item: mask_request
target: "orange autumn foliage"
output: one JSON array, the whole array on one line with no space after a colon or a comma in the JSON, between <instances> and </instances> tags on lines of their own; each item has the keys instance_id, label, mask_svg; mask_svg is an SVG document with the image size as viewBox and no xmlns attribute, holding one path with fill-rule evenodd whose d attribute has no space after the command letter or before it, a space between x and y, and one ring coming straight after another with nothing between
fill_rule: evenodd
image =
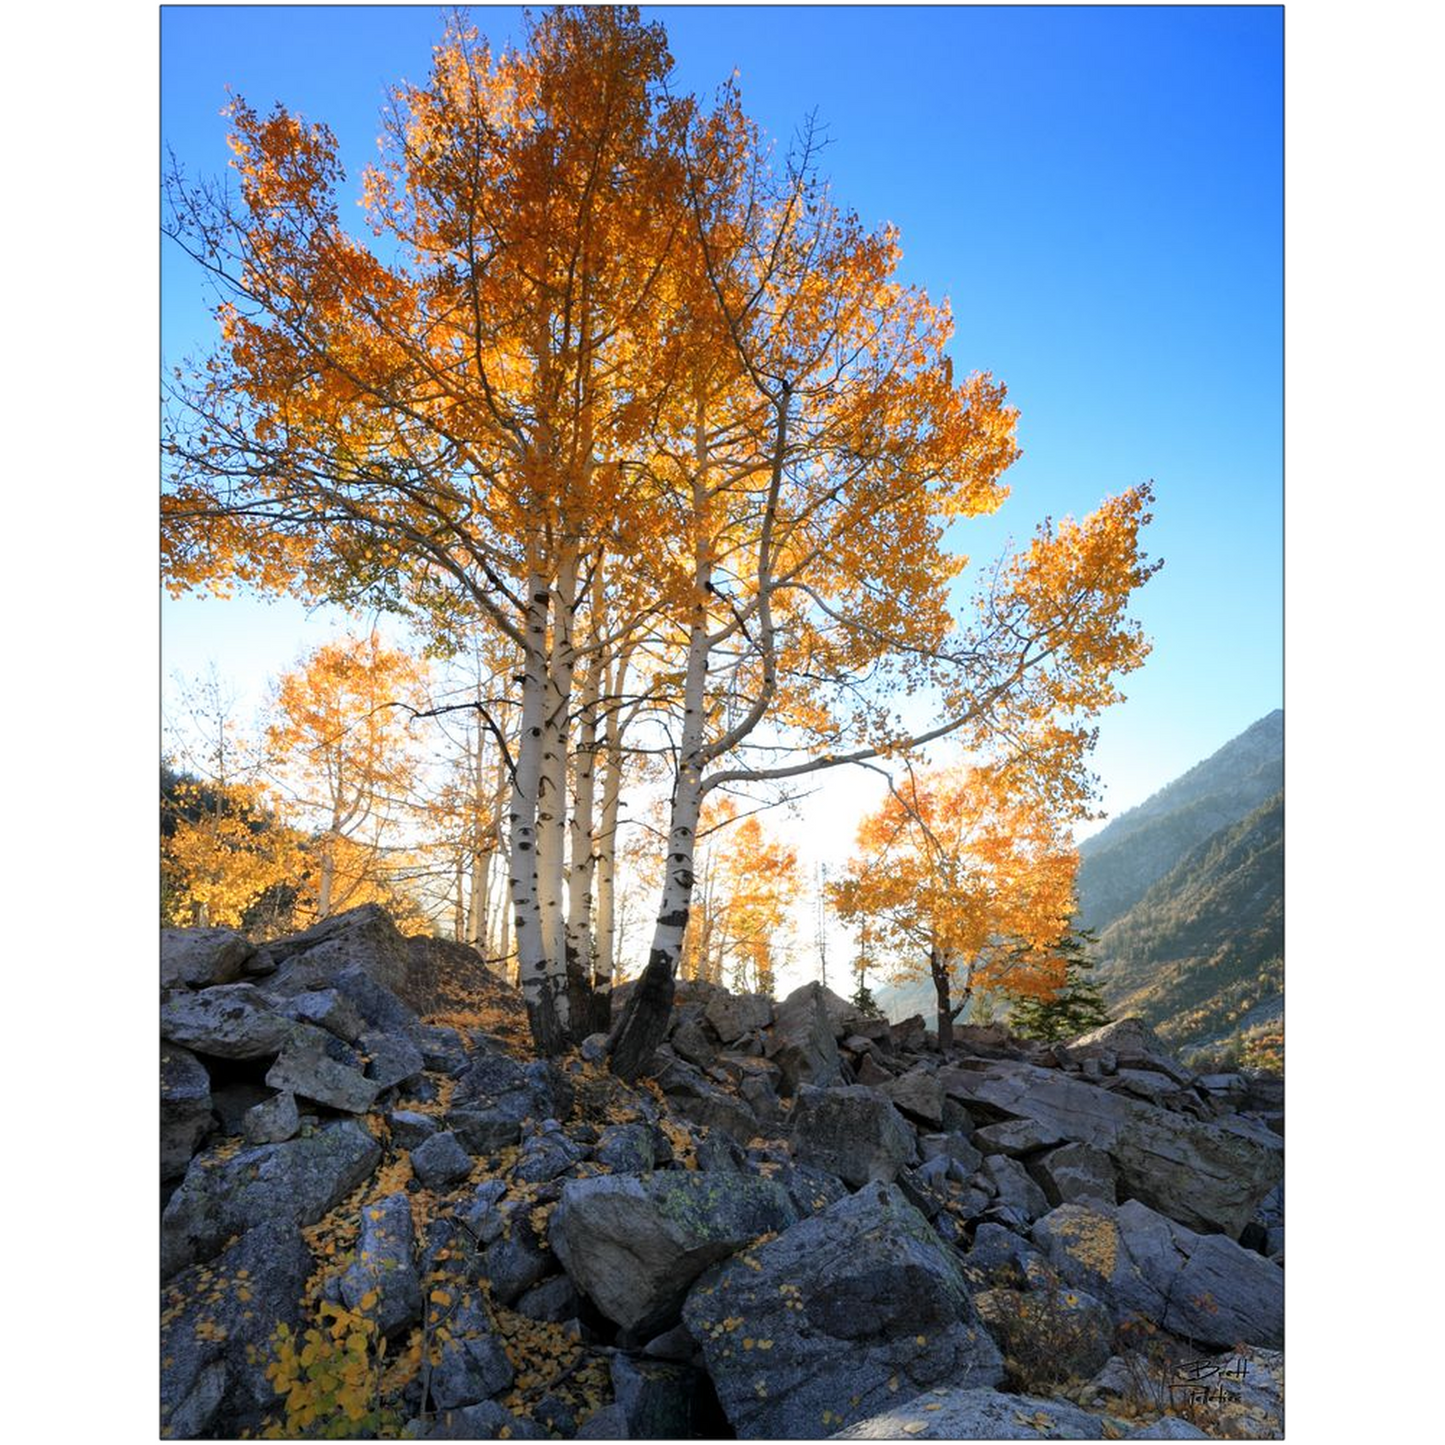
<instances>
[{"instance_id":1,"label":"orange autumn foliage","mask_svg":"<svg viewBox=\"0 0 1445 1445\"><path fill-rule=\"evenodd\" d=\"M856 854L846 875L830 889L834 905L844 919L867 918L873 940L894 954L900 977L931 976L938 993L941 1031L975 992L1007 988L1011 994L1049 998L1064 982L1064 960L1053 948L1069 929L1079 857L1058 817L1007 768L956 766L907 776L860 826Z\"/></svg>"},{"instance_id":2,"label":"orange autumn foliage","mask_svg":"<svg viewBox=\"0 0 1445 1445\"><path fill-rule=\"evenodd\" d=\"M395 905L403 900L395 881L399 861L398 827L405 815L417 765L416 744L408 728L412 707L419 699L424 670L411 656L385 646L375 632L364 638L346 638L320 646L278 683L267 740L274 771L291 797L293 814L312 825L315 868L308 880L307 909L319 918L372 901Z\"/></svg>"}]
</instances>

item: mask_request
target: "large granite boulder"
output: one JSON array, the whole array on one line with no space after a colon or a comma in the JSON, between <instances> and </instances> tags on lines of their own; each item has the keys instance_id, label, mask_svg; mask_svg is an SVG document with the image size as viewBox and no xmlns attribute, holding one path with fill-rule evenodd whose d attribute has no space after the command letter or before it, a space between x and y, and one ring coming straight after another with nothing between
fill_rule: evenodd
<instances>
[{"instance_id":1,"label":"large granite boulder","mask_svg":"<svg viewBox=\"0 0 1445 1445\"><path fill-rule=\"evenodd\" d=\"M359 1309L363 1300L374 1292L376 1302L367 1312L386 1336L420 1320L423 1307L421 1285L414 1258L415 1236L408 1196L400 1191L363 1208L355 1260L341 1276L340 1289L342 1300L351 1311Z\"/></svg>"},{"instance_id":2,"label":"large granite boulder","mask_svg":"<svg viewBox=\"0 0 1445 1445\"><path fill-rule=\"evenodd\" d=\"M935 1071L919 1066L896 1078L891 1079L880 1086L880 1091L901 1111L933 1129L941 1128L944 1094Z\"/></svg>"},{"instance_id":3,"label":"large granite boulder","mask_svg":"<svg viewBox=\"0 0 1445 1445\"><path fill-rule=\"evenodd\" d=\"M763 995L747 993L741 994L719 993L706 1004L705 1017L724 1044L731 1044L748 1034L767 1027L772 1023L774 1010L772 1000Z\"/></svg>"},{"instance_id":4,"label":"large granite boulder","mask_svg":"<svg viewBox=\"0 0 1445 1445\"><path fill-rule=\"evenodd\" d=\"M162 929L160 944L160 973L162 988L202 988L234 982L242 977L257 949L242 935L228 928L192 928L188 929Z\"/></svg>"},{"instance_id":5,"label":"large granite boulder","mask_svg":"<svg viewBox=\"0 0 1445 1445\"><path fill-rule=\"evenodd\" d=\"M1143 1070L1162 1074L1181 1086L1193 1083L1194 1075L1176 1060L1168 1048L1140 1017L1129 1017L1103 1026L1071 1041L1066 1047L1068 1058L1074 1062L1093 1057L1109 1056L1119 1070Z\"/></svg>"},{"instance_id":6,"label":"large granite boulder","mask_svg":"<svg viewBox=\"0 0 1445 1445\"><path fill-rule=\"evenodd\" d=\"M192 992L171 994L161 1006L161 1038L208 1056L236 1060L258 1059L278 1055L297 1025L276 1012L266 997L251 983L232 983Z\"/></svg>"},{"instance_id":7,"label":"large granite boulder","mask_svg":"<svg viewBox=\"0 0 1445 1445\"><path fill-rule=\"evenodd\" d=\"M678 1058L673 1058L656 1074L657 1081L674 1111L684 1119L712 1130L719 1130L745 1147L758 1132L758 1121L749 1106L735 1094L717 1086L698 1067Z\"/></svg>"},{"instance_id":8,"label":"large granite boulder","mask_svg":"<svg viewBox=\"0 0 1445 1445\"><path fill-rule=\"evenodd\" d=\"M978 1061L968 1068L944 1068L938 1073L946 1093L963 1101L970 1111L1036 1121L1070 1142L1086 1144L1111 1156L1123 1191L1196 1230L1222 1232L1236 1238L1283 1171L1280 1151L1262 1140L1149 1105L1052 1070L1015 1061Z\"/></svg>"},{"instance_id":9,"label":"large granite boulder","mask_svg":"<svg viewBox=\"0 0 1445 1445\"><path fill-rule=\"evenodd\" d=\"M598 1176L566 1183L551 1221L549 1242L576 1287L608 1318L641 1340L674 1324L689 1286L707 1267L731 1255L765 1232L786 1229L798 1216L784 1189L772 1181L734 1173L671 1171L647 1176L625 1175Z\"/></svg>"},{"instance_id":10,"label":"large granite boulder","mask_svg":"<svg viewBox=\"0 0 1445 1445\"><path fill-rule=\"evenodd\" d=\"M161 1181L181 1176L205 1137L214 1127L209 1075L203 1064L186 1048L162 1042L160 1060L161 1142Z\"/></svg>"},{"instance_id":11,"label":"large granite boulder","mask_svg":"<svg viewBox=\"0 0 1445 1445\"><path fill-rule=\"evenodd\" d=\"M264 1414L276 1404L275 1392L266 1374L272 1334L280 1323L298 1331L303 1317L302 1298L314 1262L297 1229L284 1221L264 1221L243 1234L205 1269L197 1264L176 1275L162 1294L161 1341L161 1417L163 1433L174 1438L235 1437L244 1429L256 1430Z\"/></svg>"},{"instance_id":12,"label":"large granite boulder","mask_svg":"<svg viewBox=\"0 0 1445 1445\"><path fill-rule=\"evenodd\" d=\"M406 987L408 974L408 945L383 908L376 904L368 904L325 918L304 931L264 945L260 953L277 969L270 986L286 995L325 987L347 969L359 968L386 990L398 995Z\"/></svg>"},{"instance_id":13,"label":"large granite boulder","mask_svg":"<svg viewBox=\"0 0 1445 1445\"><path fill-rule=\"evenodd\" d=\"M1092 1202L1113 1205L1117 1200L1114 1169L1108 1155L1083 1144L1064 1144L1028 1162L1029 1171L1040 1186L1051 1205Z\"/></svg>"},{"instance_id":14,"label":"large granite boulder","mask_svg":"<svg viewBox=\"0 0 1445 1445\"><path fill-rule=\"evenodd\" d=\"M1058 1207L1034 1225L1033 1237L1066 1282L1103 1300L1120 1323L1133 1315L1154 1322L1166 1330L1206 1345L1258 1344L1276 1348L1283 1342L1283 1271L1269 1260L1219 1235L1201 1235L1133 1200L1114 1208L1071 1204Z\"/></svg>"},{"instance_id":15,"label":"large granite boulder","mask_svg":"<svg viewBox=\"0 0 1445 1445\"><path fill-rule=\"evenodd\" d=\"M682 1311L690 1334L701 1344L707 1368L729 1422L739 1437L812 1438L859 1421L934 1384L991 1385L1004 1373L999 1353L974 1311L968 1288L955 1258L895 1186L875 1183L701 1276Z\"/></svg>"},{"instance_id":16,"label":"large granite boulder","mask_svg":"<svg viewBox=\"0 0 1445 1445\"><path fill-rule=\"evenodd\" d=\"M331 1057L334 1036L310 1023L298 1022L279 1056L266 1075L266 1083L271 1087L337 1110L354 1114L364 1114L374 1102L381 1087L377 1081L368 1078L359 1070Z\"/></svg>"},{"instance_id":17,"label":"large granite boulder","mask_svg":"<svg viewBox=\"0 0 1445 1445\"><path fill-rule=\"evenodd\" d=\"M831 1437L842 1439L937 1439L948 1440L1105 1439L1104 1420L1064 1400L1005 1394L986 1388L938 1388L861 1421Z\"/></svg>"},{"instance_id":18,"label":"large granite boulder","mask_svg":"<svg viewBox=\"0 0 1445 1445\"><path fill-rule=\"evenodd\" d=\"M912 1131L890 1101L880 1093L860 1085L818 1089L805 1084L801 1086L791 1115L796 1158L802 1163L826 1171L854 1187L873 1181L893 1181L901 1167L914 1157L915 1145Z\"/></svg>"},{"instance_id":19,"label":"large granite boulder","mask_svg":"<svg viewBox=\"0 0 1445 1445\"><path fill-rule=\"evenodd\" d=\"M821 985L815 982L797 988L776 1007L774 1022L765 1044L767 1055L781 1070L780 1092L785 1096L795 1094L802 1083L826 1086L843 1082L841 1058Z\"/></svg>"},{"instance_id":20,"label":"large granite boulder","mask_svg":"<svg viewBox=\"0 0 1445 1445\"><path fill-rule=\"evenodd\" d=\"M448 1410L479 1403L507 1388L513 1383L515 1372L505 1351L493 1330L485 1306L469 1295L443 1313L444 1333L440 1338L439 1358L430 1375L430 1394L437 1407Z\"/></svg>"},{"instance_id":21,"label":"large granite boulder","mask_svg":"<svg viewBox=\"0 0 1445 1445\"><path fill-rule=\"evenodd\" d=\"M381 1150L375 1139L358 1123L351 1119L337 1121L300 1138L241 1151L228 1158L209 1150L196 1157L163 1213L161 1245L162 1278L168 1278L188 1265L215 1255L229 1238L263 1223L274 1222L302 1226L314 1223L359 1184L380 1164Z\"/></svg>"}]
</instances>

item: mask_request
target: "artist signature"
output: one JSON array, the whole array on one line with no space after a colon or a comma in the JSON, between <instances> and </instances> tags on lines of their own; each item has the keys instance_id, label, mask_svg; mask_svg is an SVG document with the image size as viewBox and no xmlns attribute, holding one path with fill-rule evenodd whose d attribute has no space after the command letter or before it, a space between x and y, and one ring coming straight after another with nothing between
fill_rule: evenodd
<instances>
[{"instance_id":1,"label":"artist signature","mask_svg":"<svg viewBox=\"0 0 1445 1445\"><path fill-rule=\"evenodd\" d=\"M1174 1365L1169 1384L1170 1397L1173 1404L1206 1405L1240 1401L1242 1397L1239 1387L1247 1378L1248 1363L1243 1357L1237 1355L1223 1358L1203 1358L1181 1361Z\"/></svg>"}]
</instances>

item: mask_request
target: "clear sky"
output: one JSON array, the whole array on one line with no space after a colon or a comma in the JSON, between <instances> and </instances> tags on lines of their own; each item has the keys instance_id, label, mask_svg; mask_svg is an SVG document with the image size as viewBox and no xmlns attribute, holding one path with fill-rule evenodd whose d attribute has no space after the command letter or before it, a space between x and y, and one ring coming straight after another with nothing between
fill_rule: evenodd
<instances>
[{"instance_id":1,"label":"clear sky","mask_svg":"<svg viewBox=\"0 0 1445 1445\"><path fill-rule=\"evenodd\" d=\"M736 67L750 113L783 141L813 111L832 140L824 160L838 199L867 220L901 227L905 277L953 300L956 366L995 373L1020 409L1023 456L1010 473L1012 495L998 517L960 529L958 544L983 562L1011 535L1024 540L1041 516L1085 512L1110 492L1152 477L1158 497L1148 550L1167 561L1135 608L1155 644L1149 663L1125 683L1129 701L1103 718L1095 761L1111 813L1135 804L1282 702L1282 12L1276 8L644 7L667 25L679 88L709 91ZM443 15L429 8L165 8L162 12L162 137L192 175L224 172L226 87L264 109L279 99L337 132L353 189L374 151L378 112L389 82L424 78ZM209 658L248 695L331 627L290 607L186 600L163 608L163 668L197 673ZM167 364L208 345L212 332L202 292L179 253L162 252L162 346ZM520 35L520 10L476 7L472 18L494 43ZM838 794L838 822L853 806Z\"/></svg>"}]
</instances>

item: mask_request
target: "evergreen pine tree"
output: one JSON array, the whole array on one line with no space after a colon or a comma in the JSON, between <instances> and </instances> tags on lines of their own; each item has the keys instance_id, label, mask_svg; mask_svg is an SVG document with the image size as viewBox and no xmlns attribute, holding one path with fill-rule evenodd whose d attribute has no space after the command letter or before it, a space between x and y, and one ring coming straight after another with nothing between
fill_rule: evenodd
<instances>
[{"instance_id":1,"label":"evergreen pine tree","mask_svg":"<svg viewBox=\"0 0 1445 1445\"><path fill-rule=\"evenodd\" d=\"M1009 1030L1016 1035L1046 1042L1063 1042L1109 1023L1112 1019L1097 982L1087 975L1094 966L1087 949L1098 940L1089 929L1075 929L1056 947L1066 960L1065 980L1057 995L1047 1000L1016 996L1012 998L1008 1019Z\"/></svg>"}]
</instances>

